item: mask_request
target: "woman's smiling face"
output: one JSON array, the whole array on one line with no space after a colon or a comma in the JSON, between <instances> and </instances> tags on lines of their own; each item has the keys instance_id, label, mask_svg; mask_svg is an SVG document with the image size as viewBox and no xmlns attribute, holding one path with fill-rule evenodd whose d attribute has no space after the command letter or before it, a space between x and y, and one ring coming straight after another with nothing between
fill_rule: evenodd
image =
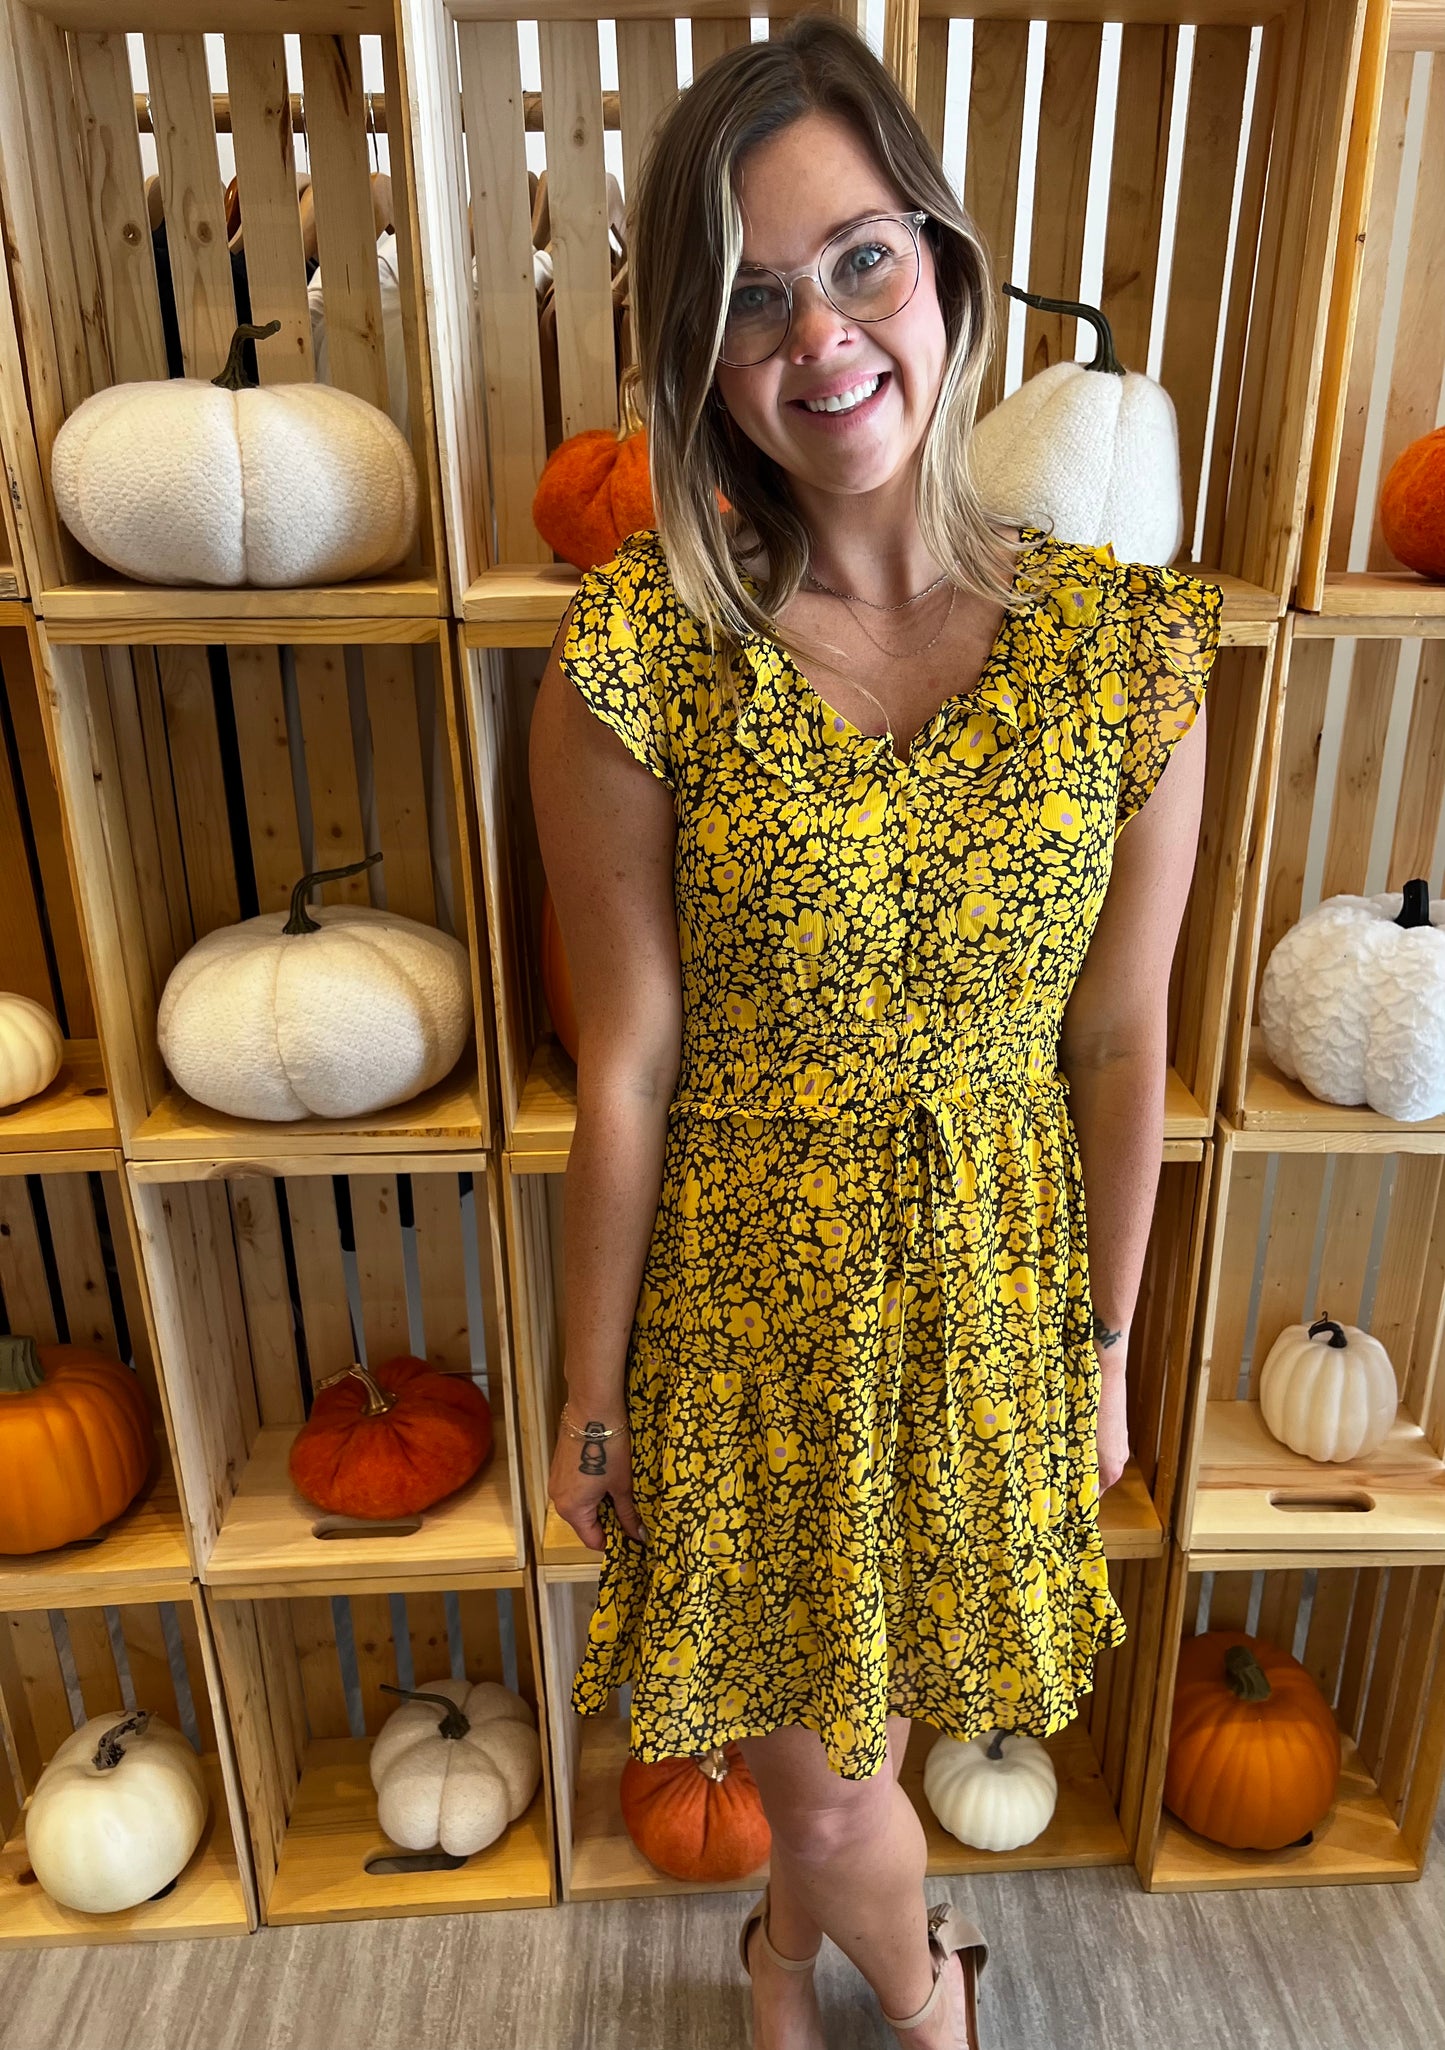
<instances>
[{"instance_id":1,"label":"woman's smiling face","mask_svg":"<svg viewBox=\"0 0 1445 2050\"><path fill-rule=\"evenodd\" d=\"M882 321L862 322L839 313L812 280L798 279L793 288L792 324L782 345L761 364L716 367L715 385L740 430L805 488L850 495L876 491L908 473L932 414L947 353L947 336L937 295L932 254L926 235L921 235L918 285L904 308ZM846 224L864 214L905 212L914 202L881 174L868 151L844 121L813 112L750 151L738 172L738 197L744 232L742 262L787 272L816 260L825 243ZM853 414L811 414L801 401L838 393L876 377L883 379L878 392Z\"/></svg>"}]
</instances>

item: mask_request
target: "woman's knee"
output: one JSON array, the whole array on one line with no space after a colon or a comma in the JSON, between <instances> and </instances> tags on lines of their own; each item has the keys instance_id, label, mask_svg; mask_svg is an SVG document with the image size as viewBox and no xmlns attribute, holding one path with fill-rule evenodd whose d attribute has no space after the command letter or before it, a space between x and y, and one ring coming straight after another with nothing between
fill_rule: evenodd
<instances>
[{"instance_id":1,"label":"woman's knee","mask_svg":"<svg viewBox=\"0 0 1445 2050\"><path fill-rule=\"evenodd\" d=\"M889 1759L870 1780L845 1780L828 1766L823 1746L814 1733L792 1726L763 1738L742 1740L742 1747L759 1789L764 1809L774 1838L791 1857L805 1863L824 1862L874 1836L884 1824L894 1799L897 1782Z\"/></svg>"}]
</instances>

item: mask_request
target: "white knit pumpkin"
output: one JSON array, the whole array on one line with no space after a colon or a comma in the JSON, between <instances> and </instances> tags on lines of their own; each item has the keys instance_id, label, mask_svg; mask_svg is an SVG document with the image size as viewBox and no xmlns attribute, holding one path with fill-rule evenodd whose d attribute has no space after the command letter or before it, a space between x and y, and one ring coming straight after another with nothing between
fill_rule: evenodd
<instances>
[{"instance_id":1,"label":"white knit pumpkin","mask_svg":"<svg viewBox=\"0 0 1445 2050\"><path fill-rule=\"evenodd\" d=\"M1445 904L1429 905L1427 882L1416 879L1402 892L1328 898L1285 933L1269 955L1260 984L1259 1016L1265 1047L1280 1072L1322 1100L1340 1104L1363 1104L1396 1121L1415 1121L1445 1113Z\"/></svg>"},{"instance_id":2,"label":"white knit pumpkin","mask_svg":"<svg viewBox=\"0 0 1445 2050\"><path fill-rule=\"evenodd\" d=\"M408 556L417 531L418 486L411 446L386 414L349 392L309 381L248 388L239 382L239 342L243 335L270 333L272 328L238 330L229 367L215 383L191 378L140 382L104 388L83 402L62 426L52 447L51 480L59 516L91 554L129 577L166 584L265 587L310 585L380 574Z\"/></svg>"},{"instance_id":3,"label":"white knit pumpkin","mask_svg":"<svg viewBox=\"0 0 1445 2050\"><path fill-rule=\"evenodd\" d=\"M181 1734L154 1713L128 1716L113 1711L89 1720L62 1743L40 1777L26 1811L26 1852L39 1884L55 1902L84 1913L107 1913L128 1909L150 1898L183 1872L203 1834L210 1800L196 1752Z\"/></svg>"},{"instance_id":4,"label":"white knit pumpkin","mask_svg":"<svg viewBox=\"0 0 1445 2050\"><path fill-rule=\"evenodd\" d=\"M362 1116L417 1095L449 1074L467 1041L472 1025L469 961L460 942L433 927L369 906L335 906L305 911L304 897L314 883L355 873L379 857L305 878L293 893L291 913L266 913L207 934L175 965L162 994L157 1024L159 1050L177 1084L200 1103L231 1115L264 1120Z\"/></svg>"},{"instance_id":5,"label":"white knit pumpkin","mask_svg":"<svg viewBox=\"0 0 1445 2050\"><path fill-rule=\"evenodd\" d=\"M59 1072L63 1059L64 1040L57 1021L43 1005L23 995L0 992L0 1110L26 1100L44 1090Z\"/></svg>"},{"instance_id":6,"label":"white knit pumpkin","mask_svg":"<svg viewBox=\"0 0 1445 2050\"><path fill-rule=\"evenodd\" d=\"M1048 299L1005 285L1005 292L1041 309L1073 312L1092 321L1100 335L1099 348L1090 364L1068 359L1042 369L975 423L969 446L973 475L984 503L1004 514L1051 529L1057 540L1091 546L1110 543L1120 561L1160 565L1172 563L1185 538L1177 416L1170 396L1156 381L1118 364L1107 322L1098 310L1078 302Z\"/></svg>"},{"instance_id":7,"label":"white knit pumpkin","mask_svg":"<svg viewBox=\"0 0 1445 2050\"><path fill-rule=\"evenodd\" d=\"M378 1794L378 1819L388 1838L402 1849L421 1851L437 1847L454 1856L468 1856L496 1840L529 1806L541 1776L540 1742L529 1703L500 1683L445 1679L430 1682L393 1713L376 1737L370 1756L371 1780Z\"/></svg>"},{"instance_id":8,"label":"white knit pumpkin","mask_svg":"<svg viewBox=\"0 0 1445 2050\"><path fill-rule=\"evenodd\" d=\"M1049 1824L1057 1801L1056 1773L1046 1746L1026 1733L995 1731L968 1741L938 1736L926 1756L923 1779L925 1797L941 1825L958 1840L973 1847L994 1852L1007 1852L1035 1840Z\"/></svg>"},{"instance_id":9,"label":"white knit pumpkin","mask_svg":"<svg viewBox=\"0 0 1445 2050\"><path fill-rule=\"evenodd\" d=\"M1262 1420L1274 1437L1300 1455L1319 1462L1345 1462L1365 1457L1386 1440L1398 1411L1398 1389L1394 1369L1384 1345L1361 1328L1321 1317L1307 1327L1301 1323L1285 1327L1271 1348L1260 1374L1259 1401Z\"/></svg>"}]
</instances>

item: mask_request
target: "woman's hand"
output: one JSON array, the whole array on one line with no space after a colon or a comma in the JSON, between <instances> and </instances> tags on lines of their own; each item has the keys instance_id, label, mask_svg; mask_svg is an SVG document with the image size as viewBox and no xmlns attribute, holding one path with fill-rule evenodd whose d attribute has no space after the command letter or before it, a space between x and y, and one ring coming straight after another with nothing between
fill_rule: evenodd
<instances>
[{"instance_id":1,"label":"woman's hand","mask_svg":"<svg viewBox=\"0 0 1445 2050\"><path fill-rule=\"evenodd\" d=\"M605 1551L605 1535L596 1506L604 1495L609 1497L620 1526L637 1541L646 1544L633 1497L631 1481L630 1438L625 1416L619 1413L597 1414L609 1405L584 1404L574 1407L580 1426L597 1420L607 1429L616 1428L616 1435L594 1441L572 1436L565 1423L560 1423L549 1475L548 1496L558 1513L590 1549Z\"/></svg>"},{"instance_id":2,"label":"woman's hand","mask_svg":"<svg viewBox=\"0 0 1445 2050\"><path fill-rule=\"evenodd\" d=\"M1124 1358L1119 1356L1124 1347L1122 1339L1106 1350L1096 1342L1096 1352L1100 1360L1101 1382L1097 1436L1100 1495L1104 1494L1122 1475L1130 1454L1126 1408L1127 1393Z\"/></svg>"}]
</instances>

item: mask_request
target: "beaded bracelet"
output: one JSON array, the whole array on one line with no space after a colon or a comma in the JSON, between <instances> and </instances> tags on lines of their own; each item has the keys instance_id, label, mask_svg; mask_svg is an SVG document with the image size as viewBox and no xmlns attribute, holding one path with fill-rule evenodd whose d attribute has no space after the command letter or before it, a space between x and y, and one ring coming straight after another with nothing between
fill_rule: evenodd
<instances>
[{"instance_id":1,"label":"beaded bracelet","mask_svg":"<svg viewBox=\"0 0 1445 2050\"><path fill-rule=\"evenodd\" d=\"M563 1426L574 1438L600 1441L619 1434L622 1426L605 1429L599 1425L590 1423L585 1429L579 1429L568 1420L569 1403L564 1403L560 1416Z\"/></svg>"}]
</instances>

